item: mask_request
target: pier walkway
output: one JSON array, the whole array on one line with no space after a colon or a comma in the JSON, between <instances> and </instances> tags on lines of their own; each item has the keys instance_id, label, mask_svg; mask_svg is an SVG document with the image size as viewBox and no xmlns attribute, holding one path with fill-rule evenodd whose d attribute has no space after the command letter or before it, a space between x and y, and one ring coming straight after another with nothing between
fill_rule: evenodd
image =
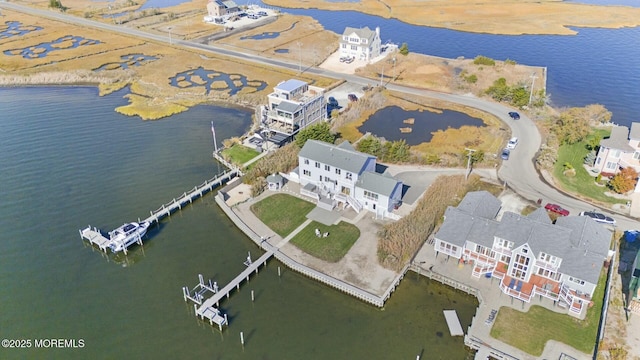
<instances>
[{"instance_id":1,"label":"pier walkway","mask_svg":"<svg viewBox=\"0 0 640 360\"><path fill-rule=\"evenodd\" d=\"M177 198L168 203L163 205L154 211L150 211L150 216L141 221L146 222L150 225L157 223L163 218L180 209L184 206L193 202L193 201L233 178L241 173L237 167L232 167L231 169L211 179L207 180L199 186L195 186L191 191L185 192ZM105 252L110 248L113 242L109 237L97 228L89 226L79 231L81 238L96 246L101 250ZM134 243L142 244L142 239L140 238ZM127 247L124 247L125 255L127 252ZM141 222L139 218L137 222Z\"/></svg>"}]
</instances>

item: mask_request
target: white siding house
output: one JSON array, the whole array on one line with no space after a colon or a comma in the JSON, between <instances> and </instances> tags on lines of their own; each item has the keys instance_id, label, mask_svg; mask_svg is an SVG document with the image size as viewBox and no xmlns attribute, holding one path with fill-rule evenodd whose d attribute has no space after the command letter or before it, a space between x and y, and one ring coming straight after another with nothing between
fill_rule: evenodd
<instances>
[{"instance_id":1,"label":"white siding house","mask_svg":"<svg viewBox=\"0 0 640 360\"><path fill-rule=\"evenodd\" d=\"M302 194L333 204L331 208L340 204L344 207L351 206L358 212L363 209L375 212L377 216L383 217L387 216L400 204L403 186L401 181L395 179L389 175L376 173L376 157L356 151L350 143L344 142L337 146L325 142L314 140L308 140L300 151L299 156L298 172Z\"/></svg>"},{"instance_id":2,"label":"white siding house","mask_svg":"<svg viewBox=\"0 0 640 360\"><path fill-rule=\"evenodd\" d=\"M340 57L352 57L361 60L368 61L380 55L381 49L380 28L376 27L375 31L368 28L369 27L359 28L346 27L340 41Z\"/></svg>"}]
</instances>

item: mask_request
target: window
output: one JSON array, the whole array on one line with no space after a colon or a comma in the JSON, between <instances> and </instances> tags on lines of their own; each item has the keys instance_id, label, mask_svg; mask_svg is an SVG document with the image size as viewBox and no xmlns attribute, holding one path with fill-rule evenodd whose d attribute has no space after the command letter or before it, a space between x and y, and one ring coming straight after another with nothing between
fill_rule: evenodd
<instances>
[{"instance_id":1,"label":"window","mask_svg":"<svg viewBox=\"0 0 640 360\"><path fill-rule=\"evenodd\" d=\"M379 200L378 199L378 194L370 192L365 190L364 193L364 198L375 201Z\"/></svg>"},{"instance_id":2,"label":"window","mask_svg":"<svg viewBox=\"0 0 640 360\"><path fill-rule=\"evenodd\" d=\"M541 252L539 258L539 260L546 262L553 265L556 263L557 259L555 256Z\"/></svg>"},{"instance_id":3,"label":"window","mask_svg":"<svg viewBox=\"0 0 640 360\"><path fill-rule=\"evenodd\" d=\"M585 283L585 281L575 278L571 277L569 277L569 281L573 282L579 285L584 285Z\"/></svg>"},{"instance_id":4,"label":"window","mask_svg":"<svg viewBox=\"0 0 640 360\"><path fill-rule=\"evenodd\" d=\"M509 241L504 239L499 239L498 242L498 246L503 248L510 249L513 245L514 244Z\"/></svg>"},{"instance_id":5,"label":"window","mask_svg":"<svg viewBox=\"0 0 640 360\"><path fill-rule=\"evenodd\" d=\"M326 170L324 171L330 171L330 166L329 165L325 165L324 169Z\"/></svg>"},{"instance_id":6,"label":"window","mask_svg":"<svg viewBox=\"0 0 640 360\"><path fill-rule=\"evenodd\" d=\"M358 48L358 46L356 45L351 45L351 50L357 50Z\"/></svg>"},{"instance_id":7,"label":"window","mask_svg":"<svg viewBox=\"0 0 640 360\"><path fill-rule=\"evenodd\" d=\"M640 158L640 152L636 152L638 151L634 152L633 158L637 160L639 160Z\"/></svg>"},{"instance_id":8,"label":"window","mask_svg":"<svg viewBox=\"0 0 640 360\"><path fill-rule=\"evenodd\" d=\"M621 152L620 150L616 150L613 155L613 157L618 158L620 157Z\"/></svg>"},{"instance_id":9,"label":"window","mask_svg":"<svg viewBox=\"0 0 640 360\"><path fill-rule=\"evenodd\" d=\"M319 162L315 162L315 166L316 168L320 168L320 163Z\"/></svg>"},{"instance_id":10,"label":"window","mask_svg":"<svg viewBox=\"0 0 640 360\"><path fill-rule=\"evenodd\" d=\"M335 172L338 176L339 175L341 174L341 169L337 168L336 167Z\"/></svg>"},{"instance_id":11,"label":"window","mask_svg":"<svg viewBox=\"0 0 640 360\"><path fill-rule=\"evenodd\" d=\"M510 272L510 276L523 280L527 277L526 276L530 259L523 255L517 254L514 262L511 268Z\"/></svg>"},{"instance_id":12,"label":"window","mask_svg":"<svg viewBox=\"0 0 640 360\"><path fill-rule=\"evenodd\" d=\"M311 173L310 170L303 170L303 174L306 176L307 176L311 177Z\"/></svg>"},{"instance_id":13,"label":"window","mask_svg":"<svg viewBox=\"0 0 640 360\"><path fill-rule=\"evenodd\" d=\"M615 169L617 165L617 163L613 162L607 162L606 167L608 169Z\"/></svg>"},{"instance_id":14,"label":"window","mask_svg":"<svg viewBox=\"0 0 640 360\"><path fill-rule=\"evenodd\" d=\"M309 163L309 159L304 159L304 163L305 165L309 165L310 161Z\"/></svg>"},{"instance_id":15,"label":"window","mask_svg":"<svg viewBox=\"0 0 640 360\"><path fill-rule=\"evenodd\" d=\"M348 172L345 174L346 179L348 180L352 180L352 173Z\"/></svg>"},{"instance_id":16,"label":"window","mask_svg":"<svg viewBox=\"0 0 640 360\"><path fill-rule=\"evenodd\" d=\"M348 44L342 44L342 48L345 49L346 49L347 45Z\"/></svg>"}]
</instances>

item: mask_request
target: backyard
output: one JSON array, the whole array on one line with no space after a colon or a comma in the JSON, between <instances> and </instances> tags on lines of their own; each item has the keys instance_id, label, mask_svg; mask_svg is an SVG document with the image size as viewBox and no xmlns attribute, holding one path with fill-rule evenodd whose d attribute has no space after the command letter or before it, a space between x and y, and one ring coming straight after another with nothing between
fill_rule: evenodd
<instances>
[{"instance_id":1,"label":"backyard","mask_svg":"<svg viewBox=\"0 0 640 360\"><path fill-rule=\"evenodd\" d=\"M259 155L259 152L246 146L235 144L230 148L224 149L222 152L223 159L224 158L232 163L240 166L244 164L255 157Z\"/></svg>"},{"instance_id":2,"label":"backyard","mask_svg":"<svg viewBox=\"0 0 640 360\"><path fill-rule=\"evenodd\" d=\"M606 269L602 270L593 299L593 305L588 310L585 320L580 320L565 314L557 313L540 306L531 306L528 312L524 313L511 308L502 307L491 330L491 336L535 356L541 355L548 340L555 340L567 344L584 353L591 354L595 345L597 329L599 324L600 314L602 308L606 281Z\"/></svg>"},{"instance_id":3,"label":"backyard","mask_svg":"<svg viewBox=\"0 0 640 360\"><path fill-rule=\"evenodd\" d=\"M251 206L251 210L262 222L279 235L284 238L303 223L306 219L306 215L315 207L315 204L303 200L287 194L274 194Z\"/></svg>"},{"instance_id":4,"label":"backyard","mask_svg":"<svg viewBox=\"0 0 640 360\"><path fill-rule=\"evenodd\" d=\"M595 174L591 174L584 168L584 160L589 152L586 141L581 141L574 144L566 144L561 146L558 150L558 157L553 170L555 179L559 181L562 188L572 193L607 204L624 203L627 200L613 198L605 194L609 189L605 186L596 184L595 179ZM595 130L595 134L603 138L609 135L609 130ZM575 170L575 175L569 175L566 171L569 166Z\"/></svg>"},{"instance_id":5,"label":"backyard","mask_svg":"<svg viewBox=\"0 0 640 360\"><path fill-rule=\"evenodd\" d=\"M325 261L335 263L342 259L352 246L358 239L360 235L360 231L355 225L345 222L341 222L336 225L325 225L314 221L306 227L292 238L290 242L301 250L308 254Z\"/></svg>"}]
</instances>

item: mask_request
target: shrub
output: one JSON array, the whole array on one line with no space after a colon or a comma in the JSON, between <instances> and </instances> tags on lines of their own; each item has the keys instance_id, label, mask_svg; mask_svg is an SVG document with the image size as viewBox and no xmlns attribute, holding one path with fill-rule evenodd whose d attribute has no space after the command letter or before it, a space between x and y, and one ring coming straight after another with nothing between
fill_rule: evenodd
<instances>
[{"instance_id":1,"label":"shrub","mask_svg":"<svg viewBox=\"0 0 640 360\"><path fill-rule=\"evenodd\" d=\"M409 50L408 45L407 43L403 43L400 47L399 49L399 53L405 56L409 54Z\"/></svg>"},{"instance_id":2,"label":"shrub","mask_svg":"<svg viewBox=\"0 0 640 360\"><path fill-rule=\"evenodd\" d=\"M256 195L260 193L264 188L264 179L269 175L280 172L285 173L289 172L298 165L298 157L299 149L295 143L290 143L264 157L252 166L243 178L244 183L252 185L252 191Z\"/></svg>"},{"instance_id":3,"label":"shrub","mask_svg":"<svg viewBox=\"0 0 640 360\"><path fill-rule=\"evenodd\" d=\"M479 55L475 58L473 63L476 65L482 65L491 66L495 66L495 60L492 59L488 57Z\"/></svg>"},{"instance_id":4,"label":"shrub","mask_svg":"<svg viewBox=\"0 0 640 360\"><path fill-rule=\"evenodd\" d=\"M638 178L638 173L631 167L627 167L622 169L619 173L614 176L609 183L611 189L617 193L622 194L626 193L634 189Z\"/></svg>"},{"instance_id":5,"label":"shrub","mask_svg":"<svg viewBox=\"0 0 640 360\"><path fill-rule=\"evenodd\" d=\"M506 61L505 59L505 64L510 65L515 65L518 63L514 60L508 59Z\"/></svg>"},{"instance_id":6,"label":"shrub","mask_svg":"<svg viewBox=\"0 0 640 360\"><path fill-rule=\"evenodd\" d=\"M466 82L471 83L473 84L477 82L478 80L477 76L475 74L471 74L471 75L464 77L464 79Z\"/></svg>"}]
</instances>

